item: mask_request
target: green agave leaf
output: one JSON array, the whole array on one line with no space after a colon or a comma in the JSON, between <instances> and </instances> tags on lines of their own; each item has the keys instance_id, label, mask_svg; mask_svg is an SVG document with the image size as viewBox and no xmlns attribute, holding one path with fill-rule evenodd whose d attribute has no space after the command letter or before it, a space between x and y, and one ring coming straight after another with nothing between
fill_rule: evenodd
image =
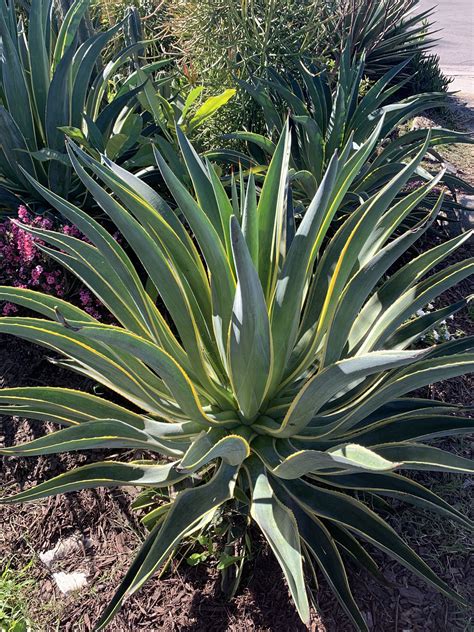
<instances>
[{"instance_id":1,"label":"green agave leaf","mask_svg":"<svg viewBox=\"0 0 474 632\"><path fill-rule=\"evenodd\" d=\"M339 167L339 163L336 155L334 155L316 194L307 210L290 247L277 282L272 304L271 321L273 339L279 343L275 347L273 386L278 384L287 362L297 334L304 291L316 257L315 244L329 205L332 200L334 188Z\"/></svg>"},{"instance_id":2,"label":"green agave leaf","mask_svg":"<svg viewBox=\"0 0 474 632\"><path fill-rule=\"evenodd\" d=\"M472 300L472 296L445 307L425 314L407 322L406 324L400 326L394 333L385 345L395 349L399 348L402 349L412 345L426 334L433 330L437 326L467 306Z\"/></svg>"},{"instance_id":3,"label":"green agave leaf","mask_svg":"<svg viewBox=\"0 0 474 632\"><path fill-rule=\"evenodd\" d=\"M22 445L0 449L0 454L11 455L32 456L50 454L56 454L62 452L103 448L118 448L143 449L171 456L180 457L186 448L184 444L180 451L177 443L160 439L159 429L152 420L143 419L141 424L142 430L116 419L94 420L54 432ZM180 424L176 424L177 430L181 429Z\"/></svg>"},{"instance_id":4,"label":"green agave leaf","mask_svg":"<svg viewBox=\"0 0 474 632\"><path fill-rule=\"evenodd\" d=\"M302 558L298 533L298 527L293 513L275 496L269 480L263 468L254 461L247 461L246 465L252 484L252 494L251 515L260 528L271 547L283 571L302 621L307 623L309 619L309 607L305 585L302 564Z\"/></svg>"},{"instance_id":5,"label":"green agave leaf","mask_svg":"<svg viewBox=\"0 0 474 632\"><path fill-rule=\"evenodd\" d=\"M203 382L210 391L215 394L205 363L200 337L200 333L205 334L207 327L206 323L202 321L202 315L198 309L193 310L190 301L190 295L186 292L185 279L181 278L166 253L161 249L159 245L137 221L117 202L110 197L85 171L80 165L71 150L70 156L77 173L87 187L91 189L102 207L113 220L130 245L134 249L162 298L171 315L180 335L184 349L190 357L190 361L181 355L181 360L188 373L193 376L198 375L197 379ZM168 349L173 345L175 351L173 340L167 337L166 344ZM199 330L195 318L199 320L201 326Z\"/></svg>"},{"instance_id":6,"label":"green agave leaf","mask_svg":"<svg viewBox=\"0 0 474 632\"><path fill-rule=\"evenodd\" d=\"M277 496L281 498L288 507L290 507L295 516L301 537L307 548L312 554L334 592L339 602L359 631L368 631L367 626L353 598L350 588L344 565L334 538L323 523L315 516L306 512L292 500L285 490L272 480L272 486Z\"/></svg>"},{"instance_id":7,"label":"green agave leaf","mask_svg":"<svg viewBox=\"0 0 474 632\"><path fill-rule=\"evenodd\" d=\"M395 261L431 226L441 207L443 197L441 196L429 216L404 234L390 242L376 254L347 282L337 301L333 318L328 327L325 344L324 364L329 364L340 359L352 325L366 300L384 274Z\"/></svg>"},{"instance_id":8,"label":"green agave leaf","mask_svg":"<svg viewBox=\"0 0 474 632\"><path fill-rule=\"evenodd\" d=\"M181 366L168 354L164 350L153 343L130 332L116 327L104 325L100 327L84 327L80 331L85 337L100 341L112 347L121 349L140 359L153 369L163 380L178 403L180 408L193 420L207 427L216 424L204 412L197 392L193 384Z\"/></svg>"},{"instance_id":9,"label":"green agave leaf","mask_svg":"<svg viewBox=\"0 0 474 632\"><path fill-rule=\"evenodd\" d=\"M212 518L216 509L232 497L234 493L237 468L223 463L217 472L208 483L179 493L173 505L167 513L164 522L157 525L148 537L128 571L119 588L97 624L95 629L102 630L106 626L122 604L124 599L137 591L158 569L166 560L182 539L198 528L205 526Z\"/></svg>"},{"instance_id":10,"label":"green agave leaf","mask_svg":"<svg viewBox=\"0 0 474 632\"><path fill-rule=\"evenodd\" d=\"M259 253L257 204L257 200L254 175L250 173L248 180L242 216L242 231L253 263L256 269L258 269Z\"/></svg>"},{"instance_id":11,"label":"green agave leaf","mask_svg":"<svg viewBox=\"0 0 474 632\"><path fill-rule=\"evenodd\" d=\"M258 221L258 229L259 257L258 272L267 302L270 301L276 281L276 275L278 270L280 257L280 244L285 214L288 185L288 173L291 143L288 120L273 156L266 175L260 196L257 209Z\"/></svg>"},{"instance_id":12,"label":"green agave leaf","mask_svg":"<svg viewBox=\"0 0 474 632\"><path fill-rule=\"evenodd\" d=\"M90 0L75 0L71 5L65 16L58 35L53 55L53 70L59 65L64 56L67 49L72 45L81 22L90 4Z\"/></svg>"},{"instance_id":13,"label":"green agave leaf","mask_svg":"<svg viewBox=\"0 0 474 632\"><path fill-rule=\"evenodd\" d=\"M22 133L20 128L10 112L0 105L0 132L2 140L1 152L6 164L3 168L7 167L10 172L11 177L17 179L22 183L26 183L21 168L35 176L37 175L36 167L29 153L31 149Z\"/></svg>"},{"instance_id":14,"label":"green agave leaf","mask_svg":"<svg viewBox=\"0 0 474 632\"><path fill-rule=\"evenodd\" d=\"M313 477L321 482L343 489L355 489L370 492L375 492L379 495L392 497L417 506L428 509L458 522L471 530L474 524L471 520L458 511L437 495L416 482L394 473L379 474L375 473L359 473L355 475L326 476L319 478Z\"/></svg>"},{"instance_id":15,"label":"green agave leaf","mask_svg":"<svg viewBox=\"0 0 474 632\"><path fill-rule=\"evenodd\" d=\"M370 445L416 439L424 439L470 433L474 427L474 420L466 417L452 416L437 413L435 414L426 409L422 412L427 416L416 416L408 414L385 418L373 424L368 424L356 430L351 436L355 437L363 445Z\"/></svg>"},{"instance_id":16,"label":"green agave leaf","mask_svg":"<svg viewBox=\"0 0 474 632\"><path fill-rule=\"evenodd\" d=\"M191 473L215 459L220 458L226 463L233 466L239 466L250 454L250 447L247 441L243 437L236 435L223 435L222 430L215 430L211 429L208 433L201 433L193 442L184 455L179 465L179 471L187 473Z\"/></svg>"},{"instance_id":17,"label":"green agave leaf","mask_svg":"<svg viewBox=\"0 0 474 632\"><path fill-rule=\"evenodd\" d=\"M324 369L305 384L293 401L287 412L279 430L270 434L281 437L288 437L298 433L306 427L317 412L335 395L343 389L348 387L356 381L370 375L415 362L425 355L426 351L408 351L402 352L382 351L356 357L338 362Z\"/></svg>"},{"instance_id":18,"label":"green agave leaf","mask_svg":"<svg viewBox=\"0 0 474 632\"><path fill-rule=\"evenodd\" d=\"M71 359L79 365L87 375L133 402L142 409L148 411L163 415L170 416L170 411L163 407L162 397L169 395L161 387L159 378L146 371L146 367L142 364L137 365L132 356L119 356L103 345L92 346L86 343L84 337L56 322L52 322L37 318L13 317L0 318L0 332L12 334L58 352ZM141 378L146 375L146 379Z\"/></svg>"},{"instance_id":19,"label":"green agave leaf","mask_svg":"<svg viewBox=\"0 0 474 632\"><path fill-rule=\"evenodd\" d=\"M232 270L223 245L211 222L181 183L176 177L161 156L155 150L155 157L164 179L191 228L202 250L203 255L208 266L212 281L213 324L216 341L222 358L225 364L225 337L227 333L232 311L232 306L235 290L235 281Z\"/></svg>"},{"instance_id":20,"label":"green agave leaf","mask_svg":"<svg viewBox=\"0 0 474 632\"><path fill-rule=\"evenodd\" d=\"M423 253L408 263L390 277L372 297L366 303L355 320L348 337L349 349L360 349L363 340L368 341L375 325L383 324L382 317L387 318L386 313L391 309L394 316L400 314L403 304L409 312L407 318L416 312L417 308L410 312L411 308L419 294L413 287L432 268L458 249L470 236L468 232L439 245ZM427 285L428 289L436 279L432 279ZM437 279L442 281L441 276L438 275ZM426 304L422 302L422 307Z\"/></svg>"},{"instance_id":21,"label":"green agave leaf","mask_svg":"<svg viewBox=\"0 0 474 632\"><path fill-rule=\"evenodd\" d=\"M32 93L35 104L35 110L39 118L39 122L42 129L42 139L44 142L45 117L47 98L50 82L50 64L49 53L47 45L46 25L43 18L44 10L50 10L51 0L44 1L40 0L31 4L28 23L28 45L29 61L31 72Z\"/></svg>"},{"instance_id":22,"label":"green agave leaf","mask_svg":"<svg viewBox=\"0 0 474 632\"><path fill-rule=\"evenodd\" d=\"M166 255L171 255L175 270L180 276L185 288L189 285L204 317L210 321L211 316L210 291L208 279L201 260L197 251L181 223L161 197L137 177L122 169L109 160L105 158L105 167L74 146L74 150L84 163L115 193L147 231L149 235L155 238L156 243ZM132 222L125 224L122 219L121 226L135 226ZM118 207L114 207L116 216ZM110 213L113 207L109 206Z\"/></svg>"},{"instance_id":23,"label":"green agave leaf","mask_svg":"<svg viewBox=\"0 0 474 632\"><path fill-rule=\"evenodd\" d=\"M73 84L71 106L71 121L73 126L80 127L81 124L82 114L86 109L86 101L93 71L102 52L106 45L123 26L123 20L105 32L98 33L90 38L80 46L74 56L72 71L72 78Z\"/></svg>"},{"instance_id":24,"label":"green agave leaf","mask_svg":"<svg viewBox=\"0 0 474 632\"><path fill-rule=\"evenodd\" d=\"M224 245L225 241L224 232L228 227L223 223L220 213L219 208L210 177L203 162L191 144L177 125L176 132L179 144L189 175L191 178L199 205L211 222L221 241Z\"/></svg>"},{"instance_id":25,"label":"green agave leaf","mask_svg":"<svg viewBox=\"0 0 474 632\"><path fill-rule=\"evenodd\" d=\"M383 385L365 398L361 403L356 405L339 420L326 425L322 436L326 438L336 435L340 436L342 432L347 432L359 422L385 404L399 396L440 380L444 380L464 374L474 369L474 354L467 353L415 362L414 366L397 373Z\"/></svg>"},{"instance_id":26,"label":"green agave leaf","mask_svg":"<svg viewBox=\"0 0 474 632\"><path fill-rule=\"evenodd\" d=\"M443 292L474 273L474 257L453 265L429 277L429 278L404 292L393 304L389 306L379 318L366 337L358 352L363 352L375 348L383 347L386 339L394 333L399 326L403 323L419 309L423 307Z\"/></svg>"},{"instance_id":27,"label":"green agave leaf","mask_svg":"<svg viewBox=\"0 0 474 632\"><path fill-rule=\"evenodd\" d=\"M158 487L167 487L182 479L183 475L175 470L176 463L152 464L136 462L124 463L112 461L105 461L76 468L33 487L27 490L5 498L0 498L0 504L16 502L27 502L59 494L90 488L123 486Z\"/></svg>"},{"instance_id":28,"label":"green agave leaf","mask_svg":"<svg viewBox=\"0 0 474 632\"><path fill-rule=\"evenodd\" d=\"M378 455L389 458L403 457L403 469L413 469L433 471L474 473L474 462L470 460L431 446L414 443L394 443L390 444L372 446Z\"/></svg>"},{"instance_id":29,"label":"green agave leaf","mask_svg":"<svg viewBox=\"0 0 474 632\"><path fill-rule=\"evenodd\" d=\"M33 118L34 106L31 102L28 87L28 80L18 52L2 13L0 13L0 35L2 39L2 92L8 106L8 112L15 117L15 124L24 140L26 147L31 150L36 150L37 148L34 123Z\"/></svg>"},{"instance_id":30,"label":"green agave leaf","mask_svg":"<svg viewBox=\"0 0 474 632\"><path fill-rule=\"evenodd\" d=\"M230 224L234 260L237 277L237 287L234 302L228 342L228 358L229 376L233 386L233 390L243 417L248 420L253 420L258 412L266 393L267 386L271 380L272 362L272 345L268 315L264 294L260 281L236 218L232 216Z\"/></svg>"},{"instance_id":31,"label":"green agave leaf","mask_svg":"<svg viewBox=\"0 0 474 632\"><path fill-rule=\"evenodd\" d=\"M348 444L338 447L332 448L326 452L307 450L296 452L282 461L272 472L276 477L287 479L296 479L309 473L327 469L332 470L336 469L342 471L347 470L351 471L358 470L387 471L399 467L400 463L387 460L368 448L355 444Z\"/></svg>"},{"instance_id":32,"label":"green agave leaf","mask_svg":"<svg viewBox=\"0 0 474 632\"><path fill-rule=\"evenodd\" d=\"M101 397L72 389L53 387L17 387L0 389L0 410L3 414L14 415L45 421L49 421L69 426L100 419L117 419L133 427L139 428L143 423L143 417Z\"/></svg>"},{"instance_id":33,"label":"green agave leaf","mask_svg":"<svg viewBox=\"0 0 474 632\"><path fill-rule=\"evenodd\" d=\"M388 585L388 581L384 577L374 559L348 530L334 523L327 523L326 527L329 532L341 549L349 555L352 562L363 568L371 574L376 579L383 584Z\"/></svg>"},{"instance_id":34,"label":"green agave leaf","mask_svg":"<svg viewBox=\"0 0 474 632\"><path fill-rule=\"evenodd\" d=\"M351 217L349 222L352 226L341 252L337 254L337 258L321 311L318 324L319 336L325 333L333 320L339 297L347 282L354 267L357 263L361 251L367 239L373 231L374 224L378 221L386 209L393 201L400 190L406 184L414 169L421 161L426 152L428 145L429 133L427 141L415 158L400 172L378 193L359 209L359 213L356 215L357 221ZM328 335L325 339L325 350L328 344Z\"/></svg>"}]
</instances>

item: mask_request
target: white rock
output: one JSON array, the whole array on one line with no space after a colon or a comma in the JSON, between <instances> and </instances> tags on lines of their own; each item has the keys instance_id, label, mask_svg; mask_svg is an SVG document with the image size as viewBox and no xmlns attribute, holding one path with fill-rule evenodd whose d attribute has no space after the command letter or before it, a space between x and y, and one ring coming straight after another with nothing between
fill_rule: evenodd
<instances>
[{"instance_id":1,"label":"white rock","mask_svg":"<svg viewBox=\"0 0 474 632\"><path fill-rule=\"evenodd\" d=\"M70 573L60 572L58 573L53 573L52 575L55 582L60 591L64 594L80 589L87 585L87 577L85 573L81 572L74 572Z\"/></svg>"},{"instance_id":2,"label":"white rock","mask_svg":"<svg viewBox=\"0 0 474 632\"><path fill-rule=\"evenodd\" d=\"M71 557L75 554L82 552L86 547L90 545L90 540L89 540L81 535L76 534L65 539L59 540L53 548L40 553L39 556L40 560L49 568L54 561L68 557Z\"/></svg>"}]
</instances>

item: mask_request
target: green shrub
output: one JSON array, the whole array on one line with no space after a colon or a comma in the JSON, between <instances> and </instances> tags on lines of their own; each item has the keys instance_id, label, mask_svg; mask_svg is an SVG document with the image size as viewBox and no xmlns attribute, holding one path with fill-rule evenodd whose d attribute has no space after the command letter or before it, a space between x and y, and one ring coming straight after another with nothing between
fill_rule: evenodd
<instances>
[{"instance_id":1,"label":"green shrub","mask_svg":"<svg viewBox=\"0 0 474 632\"><path fill-rule=\"evenodd\" d=\"M432 382L461 375L474 368L473 337L416 350L412 346L437 323L467 305L464 300L410 320L419 309L474 271L474 260L462 261L425 276L469 239L469 233L436 246L389 273L393 264L429 228L443 204L442 195L416 227L392 238L406 216L436 184L435 179L395 201L428 149L429 135L420 151L377 193L367 198L334 232L333 220L343 199L377 143L384 120L351 156L352 142L332 158L315 195L297 228L288 196L290 135L286 125L258 197L252 176L240 196L228 197L211 165L201 161L183 134L177 133L195 196L191 196L158 152L155 157L178 209L171 209L154 190L110 161L101 164L70 143L69 155L78 176L127 241L132 255L146 272L161 299L157 305L146 291L148 285L125 251L101 225L78 208L31 180L44 198L88 236L90 244L60 233L24 227L43 242L41 248L77 275L113 313L120 326L103 325L74 305L30 290L2 287L0 299L27 306L41 318L0 318L0 332L32 340L65 358L54 361L102 384L130 402L130 408L87 393L53 387L20 387L0 390L0 412L56 423L66 427L23 445L1 449L6 455L35 455L96 448L145 449L162 460L106 461L79 467L0 502L22 502L89 487L128 485L156 489L172 486L176 491L146 518L151 531L97 626L102 629L126 599L168 560L182 539L203 529L222 506L257 523L279 561L302 620L309 620L309 602L304 576L319 566L356 628L368 630L350 591L341 554L345 553L378 576L378 568L362 542L369 541L454 600L464 603L369 506L379 495L397 498L470 526L469 520L432 492L402 474L406 471L472 472L471 462L425 443L428 438L473 431L473 422L459 406L405 395Z\"/></svg>"}]
</instances>

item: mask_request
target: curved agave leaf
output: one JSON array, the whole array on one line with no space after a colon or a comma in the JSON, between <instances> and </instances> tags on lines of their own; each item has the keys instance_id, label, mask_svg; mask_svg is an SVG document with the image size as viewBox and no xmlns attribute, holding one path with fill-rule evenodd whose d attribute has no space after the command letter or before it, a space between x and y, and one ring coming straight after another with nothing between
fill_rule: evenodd
<instances>
[{"instance_id":1,"label":"curved agave leaf","mask_svg":"<svg viewBox=\"0 0 474 632\"><path fill-rule=\"evenodd\" d=\"M97 631L103 629L107 624L121 605L124 599L138 590L149 577L166 561L170 554L183 538L209 522L217 508L232 497L235 485L236 468L230 465L222 464L217 472L209 482L201 486L183 491L178 494L162 525L155 527L139 552L115 595L96 626Z\"/></svg>"},{"instance_id":2,"label":"curved agave leaf","mask_svg":"<svg viewBox=\"0 0 474 632\"><path fill-rule=\"evenodd\" d=\"M298 528L293 514L274 494L266 473L254 460L246 465L252 485L252 496L251 515L259 526L278 559L289 585L290 590L302 620L307 623L309 619L309 608L304 580L300 544L297 534Z\"/></svg>"},{"instance_id":3,"label":"curved agave leaf","mask_svg":"<svg viewBox=\"0 0 474 632\"><path fill-rule=\"evenodd\" d=\"M159 431L152 420L143 420L142 430L115 419L100 419L54 432L27 443L8 448L0 448L0 454L10 455L33 456L71 451L104 448L116 448L143 449L171 456L179 456L184 451L177 449L177 444L161 439ZM176 423L178 434L181 429L180 425ZM173 428L169 427L168 432L173 434Z\"/></svg>"},{"instance_id":4,"label":"curved agave leaf","mask_svg":"<svg viewBox=\"0 0 474 632\"><path fill-rule=\"evenodd\" d=\"M45 498L50 496L89 488L127 486L136 486L165 487L181 480L185 476L175 471L176 463L158 464L152 464L136 462L126 463L107 461L83 466L74 469L12 496L0 499L0 504L15 502L25 502Z\"/></svg>"}]
</instances>

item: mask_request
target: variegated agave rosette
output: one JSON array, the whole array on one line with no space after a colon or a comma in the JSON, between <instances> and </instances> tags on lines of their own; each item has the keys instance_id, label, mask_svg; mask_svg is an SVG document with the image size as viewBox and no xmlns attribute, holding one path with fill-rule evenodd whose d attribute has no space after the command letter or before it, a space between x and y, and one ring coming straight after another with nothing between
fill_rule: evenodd
<instances>
[{"instance_id":1,"label":"variegated agave rosette","mask_svg":"<svg viewBox=\"0 0 474 632\"><path fill-rule=\"evenodd\" d=\"M474 367L473 339L468 337L415 351L413 345L439 322L466 306L467 299L417 317L418 310L474 271L474 260L461 261L427 275L471 237L463 233L411 259L392 273L394 263L425 233L442 207L442 196L422 221L404 233L401 223L436 185L442 174L401 198L399 194L424 155L430 141L381 190L363 202L335 229L332 221L342 200L379 138L382 120L366 142L356 147L350 139L340 155L334 155L312 201L296 227L289 192L290 136L286 125L261 188L251 175L228 193L210 163L202 161L180 130L177 135L195 195L190 194L157 151L156 160L177 208L173 209L141 180L104 158L101 164L69 142L69 157L79 178L130 245L127 252L96 220L35 182L38 191L88 238L90 243L46 230L23 228L41 240L39 247L77 276L106 305L120 326L104 325L70 303L34 291L3 287L0 298L38 312L41 318L11 317L0 319L0 331L35 342L65 357L57 362L109 388L130 403L130 409L88 393L53 387L6 388L0 393L0 412L55 423L65 427L31 442L1 451L10 455L41 455L82 449L109 448L145 449L156 454L159 460L105 461L77 468L1 501L22 502L89 487L130 486L165 489L187 479L189 484L154 512L151 531L96 628L103 629L124 601L167 561L182 539L208 525L218 510L230 503L258 525L277 557L302 620L310 619L306 578L319 566L357 630L368 630L351 594L343 560L347 555L377 575L377 566L363 542L379 548L450 597L463 602L368 505L373 497L387 496L435 511L470 528L470 521L434 493L402 474L409 469L472 472L470 461L423 443L427 438L471 432L474 424L458 406L406 395L432 382L462 375Z\"/></svg>"}]
</instances>

